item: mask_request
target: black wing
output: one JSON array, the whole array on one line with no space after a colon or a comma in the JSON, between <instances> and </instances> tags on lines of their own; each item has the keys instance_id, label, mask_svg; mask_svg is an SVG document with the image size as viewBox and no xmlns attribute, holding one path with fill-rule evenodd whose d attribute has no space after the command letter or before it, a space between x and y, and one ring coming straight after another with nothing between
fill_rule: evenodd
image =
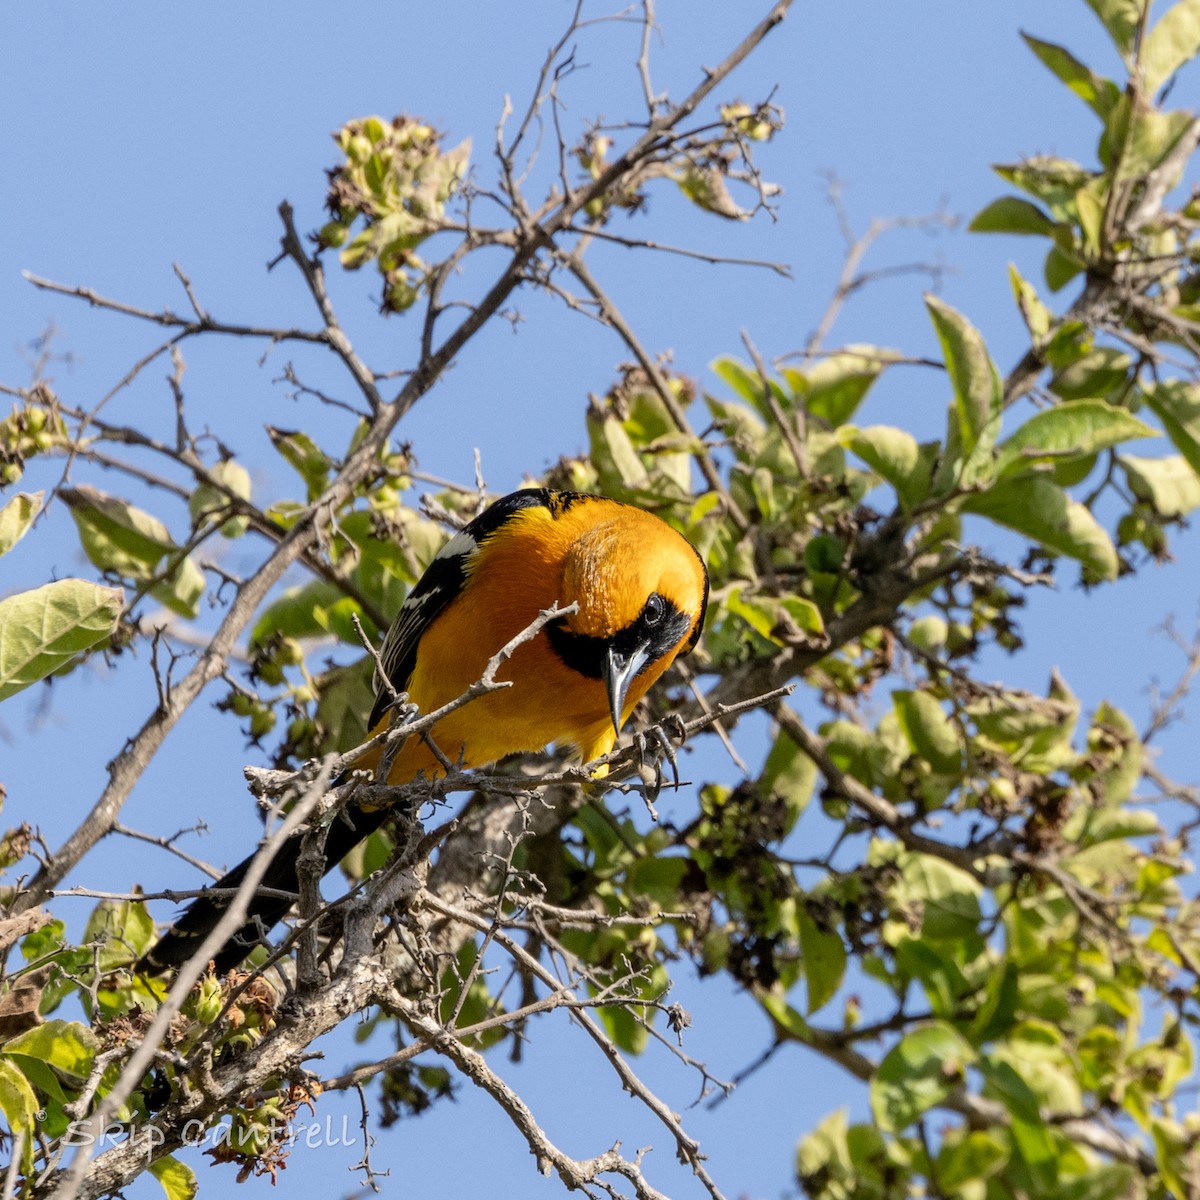
<instances>
[{"instance_id":1,"label":"black wing","mask_svg":"<svg viewBox=\"0 0 1200 1200\"><path fill-rule=\"evenodd\" d=\"M510 494L495 502L450 539L435 557L409 594L389 629L380 654L383 673L391 688L380 679L377 669L375 683L376 697L368 727L373 730L392 701L392 693L405 691L414 668L420 639L433 620L461 593L469 578L474 562L484 543L517 513L527 508L541 506L553 509L557 494L544 489L524 489Z\"/></svg>"}]
</instances>

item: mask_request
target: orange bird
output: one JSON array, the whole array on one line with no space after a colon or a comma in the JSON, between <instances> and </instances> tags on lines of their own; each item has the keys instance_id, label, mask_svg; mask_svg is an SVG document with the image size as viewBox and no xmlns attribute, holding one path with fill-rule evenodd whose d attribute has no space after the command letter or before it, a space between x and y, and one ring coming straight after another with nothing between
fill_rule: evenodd
<instances>
[{"instance_id":1,"label":"orange bird","mask_svg":"<svg viewBox=\"0 0 1200 1200\"><path fill-rule=\"evenodd\" d=\"M579 610L551 621L532 640L520 645L495 676L513 686L481 696L438 721L429 734L446 759L477 767L514 753L539 750L551 743L572 747L585 763L610 751L632 709L677 656L691 651L700 636L709 589L705 565L691 544L662 520L634 506L587 494L528 488L501 498L447 542L408 596L385 638L371 724L374 733L383 728L394 693L403 692L425 714L457 698L481 678L490 658L552 605L577 605ZM152 971L179 966L189 958L228 906L228 898L200 896L138 965ZM234 966L291 907L289 899L259 896L253 901L250 920L214 959L219 972ZM325 846L330 868L387 818L387 810L356 807L330 827ZM423 738L411 738L395 757L386 782L405 784L424 771L429 778L442 774L441 762ZM262 887L296 893L301 836L287 841L267 868ZM213 885L221 890L237 888L251 862L249 858ZM359 766L375 769L381 756L378 749L363 757Z\"/></svg>"}]
</instances>

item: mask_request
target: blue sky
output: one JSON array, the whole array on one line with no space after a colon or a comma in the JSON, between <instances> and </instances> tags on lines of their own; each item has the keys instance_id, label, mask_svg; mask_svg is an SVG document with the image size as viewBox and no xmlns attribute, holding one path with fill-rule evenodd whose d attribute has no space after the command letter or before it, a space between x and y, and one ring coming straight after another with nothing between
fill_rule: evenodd
<instances>
[{"instance_id":1,"label":"blue sky","mask_svg":"<svg viewBox=\"0 0 1200 1200\"><path fill-rule=\"evenodd\" d=\"M404 112L427 118L453 143L469 135L482 179L506 92L522 105L544 52L565 24L566 2L318 5L295 3L6 5L0 17L0 382L26 383L30 340L54 324L55 386L74 402L91 407L155 341L155 331L30 287L22 269L152 309L186 305L170 264L178 262L215 316L268 323L312 322L305 291L288 267L264 270L278 248L278 202L291 200L302 231L321 223L325 171L336 159L329 133L351 117ZM845 250L821 180L828 171L842 179L848 215L860 233L872 218L946 211L967 218L1004 189L988 164L1038 152L1090 159L1097 131L1093 117L1032 58L1017 30L1064 42L1101 71L1116 70L1102 33L1081 0L1014 0L1002 5L943 0L802 3L719 95L757 101L773 89L788 126L760 158L765 177L784 185L776 219L734 225L695 212L664 183L623 233L790 264L794 277L598 247L592 265L647 345L714 390L706 365L720 353L738 353L743 328L769 359L801 346L823 311ZM492 325L399 431L429 473L469 481L477 447L491 488L501 492L583 445L586 395L605 390L626 353L612 334L543 297L521 295L519 326ZM106 763L155 702L149 664L145 657L75 674L59 688L6 705L0 717L0 780L8 787L7 818L40 821L52 845L74 826L100 791ZM1057 664L1089 706L1107 694L1144 721L1149 677L1170 678L1177 660L1154 629L1170 611L1189 629L1195 613L1194 568L1168 566L1086 598L1068 588L1036 598L1025 624L1029 650L1017 664L994 664L1012 682L1039 689ZM836 1105L862 1096L819 1062L786 1052L717 1110L685 1114L727 1196L776 1197L790 1186L793 1141ZM700 1193L675 1164L666 1136L628 1102L580 1036L560 1021L542 1023L518 1067L499 1063L571 1154L598 1154L620 1136L627 1149L652 1142L651 1179L675 1197ZM412 1195L488 1194L518 1197L560 1194L558 1182L542 1182L507 1120L463 1084L461 1102L382 1134L375 1161ZM222 831L198 844L198 854L233 862L254 841L257 824L241 790L242 740L202 702L176 732L135 793L124 819L163 834L204 817ZM256 496L269 497L292 484L267 445L263 425L331 427L329 414L290 400L278 378L288 357L245 342L188 345L186 387L194 422L218 430L255 472ZM1041 258L1027 243L958 233L891 235L869 265L942 263L941 293L981 327L1003 372L1017 359L1023 336L1005 277L1010 258L1036 279ZM746 31L768 3L659 0L654 84L678 97ZM579 70L566 84L568 128L639 113L635 26L609 23L579 35ZM763 1019L719 982L694 985L685 973L689 1052L727 1078L763 1049L770 1034ZM869 289L849 306L833 338L934 352L917 277L897 277ZM374 281L365 273L330 280L348 332L377 369L409 363L414 333L404 319L377 316ZM0 592L87 570L61 507L0 566ZM933 373L895 372L873 400L869 418L927 431L940 427L947 389ZM91 856L74 882L103 887L189 885L160 855L136 856L126 841ZM353 1193L355 1148L296 1149L286 1180L332 1196ZM160 365L112 403L112 416L170 430L171 406ZM696 1079L662 1055L636 1065L681 1110L694 1100ZM1177 734L1165 763L1186 775L1185 734ZM348 1111L356 1137L357 1105L323 1100L318 1116ZM358 1055L342 1038L328 1046L329 1065ZM201 1168L211 1196L231 1179ZM296 360L316 380L334 380L322 365ZM53 485L53 470L31 473L31 486ZM232 548L235 569L250 551Z\"/></svg>"}]
</instances>

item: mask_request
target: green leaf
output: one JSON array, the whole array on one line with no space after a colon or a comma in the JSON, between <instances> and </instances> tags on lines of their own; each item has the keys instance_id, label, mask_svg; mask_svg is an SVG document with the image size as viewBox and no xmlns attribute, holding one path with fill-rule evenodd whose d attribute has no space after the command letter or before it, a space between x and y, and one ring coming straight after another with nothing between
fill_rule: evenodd
<instances>
[{"instance_id":1,"label":"green leaf","mask_svg":"<svg viewBox=\"0 0 1200 1200\"><path fill-rule=\"evenodd\" d=\"M1062 289L1084 269L1084 263L1073 253L1067 253L1056 245L1051 248L1046 257L1044 267L1044 278L1051 291L1056 292Z\"/></svg>"},{"instance_id":2,"label":"green leaf","mask_svg":"<svg viewBox=\"0 0 1200 1200\"><path fill-rule=\"evenodd\" d=\"M1073 500L1056 484L1042 477L1022 476L1001 480L982 493L967 496L962 502L962 511L983 516L1030 538L1048 548L1080 561L1102 579L1116 579L1119 567L1117 552L1110 538L1085 506Z\"/></svg>"},{"instance_id":3,"label":"green leaf","mask_svg":"<svg viewBox=\"0 0 1200 1200\"><path fill-rule=\"evenodd\" d=\"M879 785L899 768L905 754L904 749L893 747L878 734L854 722L840 719L821 725L820 732L826 743L826 750L833 762L843 771L856 777L871 786Z\"/></svg>"},{"instance_id":4,"label":"green leaf","mask_svg":"<svg viewBox=\"0 0 1200 1200\"><path fill-rule=\"evenodd\" d=\"M807 991L807 1012L810 1016L830 1001L838 991L846 970L847 956L841 936L834 930L821 928L805 910L800 917L800 937Z\"/></svg>"},{"instance_id":5,"label":"green leaf","mask_svg":"<svg viewBox=\"0 0 1200 1200\"><path fill-rule=\"evenodd\" d=\"M1022 38L1043 64L1073 92L1087 103L1103 120L1122 94L1114 82L1097 74L1077 59L1065 47L1043 41L1022 31Z\"/></svg>"},{"instance_id":6,"label":"green leaf","mask_svg":"<svg viewBox=\"0 0 1200 1200\"><path fill-rule=\"evenodd\" d=\"M340 252L339 257L342 266L349 270L358 270L374 256L375 231L373 227L368 227L358 233L348 245L344 245Z\"/></svg>"},{"instance_id":7,"label":"green leaf","mask_svg":"<svg viewBox=\"0 0 1200 1200\"><path fill-rule=\"evenodd\" d=\"M1146 92L1151 95L1157 93L1176 71L1200 52L1200 0L1175 0L1145 37L1139 55Z\"/></svg>"},{"instance_id":8,"label":"green leaf","mask_svg":"<svg viewBox=\"0 0 1200 1200\"><path fill-rule=\"evenodd\" d=\"M782 728L778 733L768 755L758 782L760 794L771 802L781 802L787 810L787 831L791 828L810 802L817 776L816 766Z\"/></svg>"},{"instance_id":9,"label":"green leaf","mask_svg":"<svg viewBox=\"0 0 1200 1200\"><path fill-rule=\"evenodd\" d=\"M1172 442L1186 459L1196 473L1200 475L1200 386L1181 380L1169 380L1146 386L1143 393L1146 403L1159 418Z\"/></svg>"},{"instance_id":10,"label":"green leaf","mask_svg":"<svg viewBox=\"0 0 1200 1200\"><path fill-rule=\"evenodd\" d=\"M238 499L249 501L251 494L251 479L249 473L243 466L232 460L224 460L214 465L208 473L219 486L202 484L196 488L189 499L189 512L194 523L199 526L211 515L224 515L229 511L231 500L224 489ZM246 515L226 518L221 525L220 531L226 538L236 538L245 533L250 520Z\"/></svg>"},{"instance_id":11,"label":"green leaf","mask_svg":"<svg viewBox=\"0 0 1200 1200\"><path fill-rule=\"evenodd\" d=\"M39 1106L35 1094L26 1077L14 1064L0 1056L0 1109L6 1117L10 1131L14 1134L19 1132L32 1133ZM26 1138L27 1150L31 1148L32 1139Z\"/></svg>"},{"instance_id":12,"label":"green leaf","mask_svg":"<svg viewBox=\"0 0 1200 1200\"><path fill-rule=\"evenodd\" d=\"M599 1008L599 1017L609 1035L619 1048L628 1053L638 1055L644 1051L651 1035L648 1025L653 1020L654 1010L640 1007L634 1002L615 1005L604 1005ZM639 986L638 991L645 997L661 997L667 987L666 971L660 964L656 964L649 969L647 980Z\"/></svg>"},{"instance_id":13,"label":"green leaf","mask_svg":"<svg viewBox=\"0 0 1200 1200\"><path fill-rule=\"evenodd\" d=\"M149 1171L162 1187L168 1200L193 1200L198 1192L198 1181L192 1168L169 1154L150 1164Z\"/></svg>"},{"instance_id":14,"label":"green leaf","mask_svg":"<svg viewBox=\"0 0 1200 1200\"><path fill-rule=\"evenodd\" d=\"M1145 758L1143 744L1132 721L1123 711L1103 701L1095 710L1087 736L1088 752L1100 754L1100 761L1107 764L1098 772L1093 790L1102 805L1116 807L1126 802L1141 779Z\"/></svg>"},{"instance_id":15,"label":"green leaf","mask_svg":"<svg viewBox=\"0 0 1200 1200\"><path fill-rule=\"evenodd\" d=\"M727 596L726 603L729 612L740 618L752 629L768 641L776 645L784 645L778 635L779 622L776 601L770 598L752 595L750 588L744 588Z\"/></svg>"},{"instance_id":16,"label":"green leaf","mask_svg":"<svg viewBox=\"0 0 1200 1200\"><path fill-rule=\"evenodd\" d=\"M947 369L953 386L964 465L962 479L964 483L974 482L983 472L999 427L1002 405L1002 387L999 375L980 334L961 314L934 296L927 294L925 301L943 349Z\"/></svg>"},{"instance_id":17,"label":"green leaf","mask_svg":"<svg viewBox=\"0 0 1200 1200\"><path fill-rule=\"evenodd\" d=\"M45 1062L57 1070L83 1080L88 1077L101 1043L93 1032L81 1023L53 1019L14 1037L0 1047L4 1054L19 1054Z\"/></svg>"},{"instance_id":18,"label":"green leaf","mask_svg":"<svg viewBox=\"0 0 1200 1200\"><path fill-rule=\"evenodd\" d=\"M1012 1031L1010 1039L994 1047L992 1061L1008 1061L1034 1093L1041 1109L1057 1112L1082 1112L1084 1107L1080 1085L1062 1032L1057 1023L1035 1019L1022 1022Z\"/></svg>"},{"instance_id":19,"label":"green leaf","mask_svg":"<svg viewBox=\"0 0 1200 1200\"><path fill-rule=\"evenodd\" d=\"M993 167L997 174L1040 200L1049 208L1056 222L1071 223L1074 217L1075 196L1096 175L1075 161L1053 156L1034 156L1015 164L1001 164Z\"/></svg>"},{"instance_id":20,"label":"green leaf","mask_svg":"<svg viewBox=\"0 0 1200 1200\"><path fill-rule=\"evenodd\" d=\"M457 965L451 963L443 973L440 1002L440 1016L443 1023L450 1024L453 1020L459 1028L469 1027L503 1010L497 1000L490 995L485 974L476 974L463 993L463 983L469 979L472 968L479 953L479 947L469 940L457 951ZM496 1030L480 1033L477 1045L486 1045L496 1040ZM456 1020L454 1016L456 1007L459 1011Z\"/></svg>"},{"instance_id":21,"label":"green leaf","mask_svg":"<svg viewBox=\"0 0 1200 1200\"><path fill-rule=\"evenodd\" d=\"M1050 311L1040 299L1033 285L1024 279L1014 265L1009 263L1010 280L1017 304L1027 328L1034 339L1039 342L1047 336L1051 328L1052 318Z\"/></svg>"},{"instance_id":22,"label":"green leaf","mask_svg":"<svg viewBox=\"0 0 1200 1200\"><path fill-rule=\"evenodd\" d=\"M1193 1139L1188 1131L1177 1122L1155 1117L1149 1122L1154 1143L1157 1166L1163 1181L1173 1196L1184 1197L1195 1191L1190 1185L1194 1177L1194 1166L1192 1162L1194 1151Z\"/></svg>"},{"instance_id":23,"label":"green leaf","mask_svg":"<svg viewBox=\"0 0 1200 1200\"><path fill-rule=\"evenodd\" d=\"M1098 400L1076 400L1038 412L999 446L996 468L998 477L1013 474L1041 461L1057 462L1089 455L1131 439L1157 436L1157 432L1125 410Z\"/></svg>"},{"instance_id":24,"label":"green leaf","mask_svg":"<svg viewBox=\"0 0 1200 1200\"><path fill-rule=\"evenodd\" d=\"M978 1130L967 1133L958 1140L946 1140L938 1153L936 1175L939 1187L954 1191L971 1181L987 1179L996 1173L1009 1159L1009 1150L1003 1141L991 1132Z\"/></svg>"},{"instance_id":25,"label":"green leaf","mask_svg":"<svg viewBox=\"0 0 1200 1200\"><path fill-rule=\"evenodd\" d=\"M150 595L172 611L186 618L193 618L198 615L200 603L205 593L206 580L203 572L191 556L184 556L164 580L151 588Z\"/></svg>"},{"instance_id":26,"label":"green leaf","mask_svg":"<svg viewBox=\"0 0 1200 1200\"><path fill-rule=\"evenodd\" d=\"M607 492L617 495L627 495L630 488L645 488L649 482L648 472L630 437L619 420L608 414L597 415L589 411L587 419L591 459Z\"/></svg>"},{"instance_id":27,"label":"green leaf","mask_svg":"<svg viewBox=\"0 0 1200 1200\"><path fill-rule=\"evenodd\" d=\"M108 971L134 960L149 948L155 937L155 926L144 902L128 900L102 900L90 915L80 944L99 943L98 964L100 972Z\"/></svg>"},{"instance_id":28,"label":"green leaf","mask_svg":"<svg viewBox=\"0 0 1200 1200\"><path fill-rule=\"evenodd\" d=\"M1086 455L1077 457L1069 457L1064 461L1052 463L1049 472L1050 478L1061 487L1068 489L1074 488L1090 475L1097 462L1098 455Z\"/></svg>"},{"instance_id":29,"label":"green leaf","mask_svg":"<svg viewBox=\"0 0 1200 1200\"><path fill-rule=\"evenodd\" d=\"M1014 1142L1022 1157L1031 1170L1041 1178L1053 1178L1056 1156L1054 1141L1040 1115L1036 1096L1016 1071L1007 1063L1000 1061L984 1061L981 1066L985 1082L985 1094L1001 1101L1009 1111Z\"/></svg>"},{"instance_id":30,"label":"green leaf","mask_svg":"<svg viewBox=\"0 0 1200 1200\"><path fill-rule=\"evenodd\" d=\"M267 425L266 431L274 447L280 454L298 473L305 482L309 501L315 499L324 491L334 464L332 459L305 432L283 430ZM369 240L371 230L366 231ZM354 245L361 239L356 238ZM344 258L348 251L343 251Z\"/></svg>"},{"instance_id":31,"label":"green leaf","mask_svg":"<svg viewBox=\"0 0 1200 1200\"><path fill-rule=\"evenodd\" d=\"M1135 34L1142 10L1150 0L1085 0L1101 21L1119 51L1124 55L1132 52Z\"/></svg>"},{"instance_id":32,"label":"green leaf","mask_svg":"<svg viewBox=\"0 0 1200 1200\"><path fill-rule=\"evenodd\" d=\"M1105 178L1091 181L1076 192L1075 203L1080 230L1083 236L1083 249L1086 255L1095 258L1100 256L1104 237L1104 225L1108 188L1108 182Z\"/></svg>"},{"instance_id":33,"label":"green leaf","mask_svg":"<svg viewBox=\"0 0 1200 1200\"><path fill-rule=\"evenodd\" d=\"M1105 841L1156 836L1161 836L1163 831L1156 814L1148 810L1122 807L1113 809L1087 807L1076 810L1063 828L1064 841L1078 841L1085 846L1092 846Z\"/></svg>"},{"instance_id":34,"label":"green leaf","mask_svg":"<svg viewBox=\"0 0 1200 1200\"><path fill-rule=\"evenodd\" d=\"M1028 770L1043 773L1069 766L1076 760L1071 743L1079 713L1079 702L1053 672L1049 695L1044 699L1027 692L1011 690L994 693L969 705L968 710L986 747L1003 751Z\"/></svg>"},{"instance_id":35,"label":"green leaf","mask_svg":"<svg viewBox=\"0 0 1200 1200\"><path fill-rule=\"evenodd\" d=\"M937 700L926 692L897 689L893 693L893 703L902 729L914 753L921 757L939 774L956 774L962 770L962 744L958 729L946 714Z\"/></svg>"},{"instance_id":36,"label":"green leaf","mask_svg":"<svg viewBox=\"0 0 1200 1200\"><path fill-rule=\"evenodd\" d=\"M905 937L894 948L898 968L921 983L930 1001L930 1008L935 1016L951 1019L958 1013L961 998L970 988L954 960L940 944L936 949L932 942Z\"/></svg>"},{"instance_id":37,"label":"green leaf","mask_svg":"<svg viewBox=\"0 0 1200 1200\"><path fill-rule=\"evenodd\" d=\"M901 1039L888 1053L880 1064L870 1085L870 1103L877 1123L886 1131L897 1132L905 1129L929 1109L946 1099L964 1080L966 1068L975 1061L975 1051L954 1026L942 1021L935 1021L915 1028Z\"/></svg>"},{"instance_id":38,"label":"green leaf","mask_svg":"<svg viewBox=\"0 0 1200 1200\"><path fill-rule=\"evenodd\" d=\"M0 511L0 556L6 554L27 532L41 508L44 493L40 491L36 493L18 493Z\"/></svg>"},{"instance_id":39,"label":"green leaf","mask_svg":"<svg viewBox=\"0 0 1200 1200\"><path fill-rule=\"evenodd\" d=\"M320 696L315 714L316 720L328 740L321 749L345 752L361 744L370 732L365 725L372 708L374 694L372 682L375 667L372 659L365 657L348 666L334 667L320 677Z\"/></svg>"},{"instance_id":40,"label":"green leaf","mask_svg":"<svg viewBox=\"0 0 1200 1200\"><path fill-rule=\"evenodd\" d=\"M1018 980L1019 972L1010 961L989 971L984 983L984 990L980 1005L969 1027L972 1041L980 1045L987 1040L1006 1036L1013 1026L1020 1001Z\"/></svg>"},{"instance_id":41,"label":"green leaf","mask_svg":"<svg viewBox=\"0 0 1200 1200\"><path fill-rule=\"evenodd\" d=\"M946 643L949 632L949 625L945 618L935 614L929 614L913 621L908 630L908 640L919 648L931 653L941 649Z\"/></svg>"},{"instance_id":42,"label":"green leaf","mask_svg":"<svg viewBox=\"0 0 1200 1200\"><path fill-rule=\"evenodd\" d=\"M962 940L975 936L982 917L979 899L980 885L966 872L941 860L919 853L904 852L898 859L903 878L894 887L894 900L899 905L911 906L922 913L920 931L923 938L937 940Z\"/></svg>"},{"instance_id":43,"label":"green leaf","mask_svg":"<svg viewBox=\"0 0 1200 1200\"><path fill-rule=\"evenodd\" d=\"M61 1136L70 1120L61 1111L61 1106L70 1103L72 1095L64 1086L58 1074L43 1060L20 1054L9 1054L5 1051L5 1057L22 1072L42 1102L47 1099L58 1103L42 1104L39 1130L44 1136L51 1137ZM76 1093L83 1080L64 1077L71 1086L71 1090ZM43 1004L49 1002L43 992Z\"/></svg>"},{"instance_id":44,"label":"green leaf","mask_svg":"<svg viewBox=\"0 0 1200 1200\"><path fill-rule=\"evenodd\" d=\"M863 429L848 425L839 430L839 441L864 461L895 489L903 507L909 510L928 496L931 484L929 464L916 440L906 431L891 426L874 426Z\"/></svg>"},{"instance_id":45,"label":"green leaf","mask_svg":"<svg viewBox=\"0 0 1200 1200\"><path fill-rule=\"evenodd\" d=\"M796 1173L808 1195L828 1195L851 1196L852 1192L845 1188L836 1193L830 1193L807 1186L805 1181L824 1182L832 1179L841 1182L854 1179L854 1169L849 1150L847 1134L848 1112L843 1107L831 1114L798 1143L796 1158Z\"/></svg>"},{"instance_id":46,"label":"green leaf","mask_svg":"<svg viewBox=\"0 0 1200 1200\"><path fill-rule=\"evenodd\" d=\"M89 486L82 485L76 488L61 489L59 495L70 510L78 528L82 545L90 561L99 568L139 580L148 579L165 556L177 548L165 525L155 517L120 498L109 495Z\"/></svg>"},{"instance_id":47,"label":"green leaf","mask_svg":"<svg viewBox=\"0 0 1200 1200\"><path fill-rule=\"evenodd\" d=\"M1016 197L1002 197L989 204L972 219L968 227L970 232L1047 236L1053 233L1055 223L1041 208L1029 201Z\"/></svg>"},{"instance_id":48,"label":"green leaf","mask_svg":"<svg viewBox=\"0 0 1200 1200\"><path fill-rule=\"evenodd\" d=\"M82 580L66 579L0 600L0 700L5 699L63 667L76 655L104 641L115 630L123 608L124 594L122 590L103 587Z\"/></svg>"},{"instance_id":49,"label":"green leaf","mask_svg":"<svg viewBox=\"0 0 1200 1200\"><path fill-rule=\"evenodd\" d=\"M290 588L265 609L253 628L250 638L250 646L257 647L276 634L292 638L318 637L336 628L340 632L345 631L342 623L331 620L330 613L337 606L348 599L338 586L323 580L313 580L306 584ZM351 644L361 646L360 640L347 619L350 635L346 640ZM356 603L351 602L361 619L363 614Z\"/></svg>"},{"instance_id":50,"label":"green leaf","mask_svg":"<svg viewBox=\"0 0 1200 1200\"><path fill-rule=\"evenodd\" d=\"M809 413L836 428L850 419L861 403L871 386L885 368L900 357L896 351L881 347L862 345L852 345L821 360L803 373L793 368L784 368L782 374L795 393L795 401L804 405Z\"/></svg>"},{"instance_id":51,"label":"green leaf","mask_svg":"<svg viewBox=\"0 0 1200 1200\"><path fill-rule=\"evenodd\" d=\"M963 457L959 422L956 405L952 400L947 407L946 422L946 435L943 443L933 443L935 465L932 483L932 494L937 497L944 497L955 490L958 484L962 468Z\"/></svg>"},{"instance_id":52,"label":"green leaf","mask_svg":"<svg viewBox=\"0 0 1200 1200\"><path fill-rule=\"evenodd\" d=\"M351 573L351 579L364 597L383 613L396 613L407 594L409 586L416 581L444 543L445 535L429 522L412 519L402 520L399 534L381 534L369 512L358 512L346 515L340 522L340 529L361 551L358 563ZM331 608L339 604L336 598L325 603L324 607ZM368 619L363 624L369 629L375 628Z\"/></svg>"},{"instance_id":53,"label":"green leaf","mask_svg":"<svg viewBox=\"0 0 1200 1200\"><path fill-rule=\"evenodd\" d=\"M628 412L624 419L626 428L637 444L667 457L680 457L690 462L690 455L699 449L701 442L694 436L684 438L661 396L652 387L640 385L626 377L624 397ZM695 398L695 391L679 377L667 377L668 391L680 408L687 408ZM775 385L775 391L780 394L783 390ZM688 486L690 496L690 476Z\"/></svg>"},{"instance_id":54,"label":"green leaf","mask_svg":"<svg viewBox=\"0 0 1200 1200\"><path fill-rule=\"evenodd\" d=\"M1131 182L1159 167L1191 126L1193 114L1184 110L1164 111L1135 103L1130 95L1124 94L1110 113L1099 147L1099 157L1115 183ZM1174 167L1171 176L1164 181L1168 189L1178 182L1185 162L1181 159Z\"/></svg>"},{"instance_id":55,"label":"green leaf","mask_svg":"<svg viewBox=\"0 0 1200 1200\"><path fill-rule=\"evenodd\" d=\"M759 998L762 1006L777 1027L778 1033L803 1042L810 1036L810 1026L796 1009L787 1003L785 997L777 991L763 993Z\"/></svg>"},{"instance_id":56,"label":"green leaf","mask_svg":"<svg viewBox=\"0 0 1200 1200\"><path fill-rule=\"evenodd\" d=\"M845 560L846 546L834 533L822 532L811 537L805 546L804 557L806 567L811 573L837 574L842 568Z\"/></svg>"},{"instance_id":57,"label":"green leaf","mask_svg":"<svg viewBox=\"0 0 1200 1200\"><path fill-rule=\"evenodd\" d=\"M1133 112L1124 137L1119 140L1121 131L1116 129L1114 141L1122 148L1115 180L1121 182L1137 180L1159 166L1189 128L1193 119L1192 114L1186 111L1160 112L1155 110ZM1174 185L1183 166L1182 161L1174 177L1169 182Z\"/></svg>"},{"instance_id":58,"label":"green leaf","mask_svg":"<svg viewBox=\"0 0 1200 1200\"><path fill-rule=\"evenodd\" d=\"M1150 505L1159 516L1167 518L1185 515L1200 506L1200 478L1192 465L1181 455L1172 455L1154 459L1122 454L1117 459L1125 473L1129 487L1138 500Z\"/></svg>"},{"instance_id":59,"label":"green leaf","mask_svg":"<svg viewBox=\"0 0 1200 1200\"><path fill-rule=\"evenodd\" d=\"M780 600L780 605L800 630L815 637L824 634L824 624L820 610L814 602L804 597L785 594Z\"/></svg>"},{"instance_id":60,"label":"green leaf","mask_svg":"<svg viewBox=\"0 0 1200 1200\"><path fill-rule=\"evenodd\" d=\"M648 856L636 859L628 871L628 884L630 891L640 897L646 897L662 911L670 911L678 908L680 901L679 890L688 868L688 860L681 857Z\"/></svg>"},{"instance_id":61,"label":"green leaf","mask_svg":"<svg viewBox=\"0 0 1200 1200\"><path fill-rule=\"evenodd\" d=\"M730 356L722 356L710 362L710 369L730 387L739 397L757 411L764 420L770 421L772 417L768 406L764 401L762 380L758 373L740 361ZM791 407L790 400L785 407Z\"/></svg>"}]
</instances>

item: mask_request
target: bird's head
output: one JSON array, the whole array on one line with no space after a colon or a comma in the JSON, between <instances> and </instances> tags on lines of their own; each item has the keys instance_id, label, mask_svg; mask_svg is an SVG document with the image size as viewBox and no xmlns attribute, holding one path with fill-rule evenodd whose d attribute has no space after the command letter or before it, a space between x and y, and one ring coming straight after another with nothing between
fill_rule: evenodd
<instances>
[{"instance_id":1,"label":"bird's head","mask_svg":"<svg viewBox=\"0 0 1200 1200\"><path fill-rule=\"evenodd\" d=\"M609 503L589 514L595 518L573 538L563 558L561 593L564 603L576 603L579 609L550 633L559 655L581 673L604 681L614 728L619 732L625 713L678 655L690 652L700 637L708 593L708 575L699 554L685 538L657 517L631 506Z\"/></svg>"}]
</instances>

